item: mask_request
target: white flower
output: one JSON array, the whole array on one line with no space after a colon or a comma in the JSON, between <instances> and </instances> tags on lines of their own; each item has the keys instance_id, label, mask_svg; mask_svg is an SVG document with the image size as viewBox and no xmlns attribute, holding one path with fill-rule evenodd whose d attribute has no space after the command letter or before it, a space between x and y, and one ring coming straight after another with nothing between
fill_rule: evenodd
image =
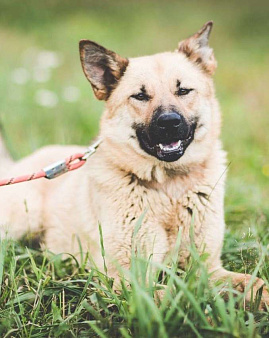
<instances>
[{"instance_id":1,"label":"white flower","mask_svg":"<svg viewBox=\"0 0 269 338\"><path fill-rule=\"evenodd\" d=\"M57 68L62 62L62 58L59 53L55 53L57 52L42 50L44 51L40 51L37 56L37 67L40 68Z\"/></svg>"},{"instance_id":2,"label":"white flower","mask_svg":"<svg viewBox=\"0 0 269 338\"><path fill-rule=\"evenodd\" d=\"M18 68L14 70L11 75L11 78L14 83L21 85L23 85L29 80L30 76L28 70L24 68Z\"/></svg>"},{"instance_id":3,"label":"white flower","mask_svg":"<svg viewBox=\"0 0 269 338\"><path fill-rule=\"evenodd\" d=\"M53 92L48 90L43 89L39 89L41 90L38 90L35 96L35 100L38 105L45 107L51 108L55 107L58 103L58 99L57 95Z\"/></svg>"},{"instance_id":4,"label":"white flower","mask_svg":"<svg viewBox=\"0 0 269 338\"><path fill-rule=\"evenodd\" d=\"M79 99L80 95L80 92L78 88L73 86L69 86L65 88L64 87L63 94L63 99L68 102L75 102Z\"/></svg>"},{"instance_id":5,"label":"white flower","mask_svg":"<svg viewBox=\"0 0 269 338\"><path fill-rule=\"evenodd\" d=\"M33 71L33 78L36 82L41 83L47 82L50 78L51 77L51 73L50 69L42 68L40 68L36 67Z\"/></svg>"}]
</instances>

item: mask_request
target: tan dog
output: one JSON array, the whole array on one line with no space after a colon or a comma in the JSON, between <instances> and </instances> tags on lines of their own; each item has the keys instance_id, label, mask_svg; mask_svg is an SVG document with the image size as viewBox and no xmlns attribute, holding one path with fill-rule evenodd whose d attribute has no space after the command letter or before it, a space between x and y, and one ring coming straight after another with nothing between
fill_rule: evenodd
<instances>
[{"instance_id":1,"label":"tan dog","mask_svg":"<svg viewBox=\"0 0 269 338\"><path fill-rule=\"evenodd\" d=\"M141 214L147 210L138 236L141 247L149 254L153 252L153 260L161 263L174 247L179 228L182 232L180 263L183 268L189 255L190 225L193 217L195 242L198 249L204 248L209 253L208 266L215 280L231 279L235 289L244 290L250 279L249 275L229 272L222 268L220 257L225 227L223 206L226 157L219 139L221 120L219 106L216 100L212 76L217 65L212 50L207 44L212 25L209 21L199 32L180 43L176 51L129 59L124 58L86 39L80 42L80 52L83 69L98 99L106 101L106 108L102 118L100 136L102 142L97 151L82 169L51 181L43 180L0 188L0 221L3 236L7 230L15 239L29 231L36 234L43 233L43 243L50 250L56 253L65 252L77 254L79 250L76 235L80 238L83 249L90 252L99 267L103 267L99 244L98 222L102 225L105 249L108 256L118 260L121 265L128 268L130 263L131 246L134 227ZM32 172L84 148L54 146L47 147L16 163L12 162L3 152L0 171L1 177ZM254 288L254 293L265 283L257 278ZM115 275L114 264L109 264L109 274ZM269 302L268 293L264 290L264 302Z\"/></svg>"}]
</instances>

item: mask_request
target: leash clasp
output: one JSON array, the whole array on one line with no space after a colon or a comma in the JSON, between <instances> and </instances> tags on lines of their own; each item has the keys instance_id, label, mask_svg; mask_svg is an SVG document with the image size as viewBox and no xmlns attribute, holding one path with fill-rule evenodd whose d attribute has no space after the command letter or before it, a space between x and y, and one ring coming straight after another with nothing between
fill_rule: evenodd
<instances>
[{"instance_id":1,"label":"leash clasp","mask_svg":"<svg viewBox=\"0 0 269 338\"><path fill-rule=\"evenodd\" d=\"M96 152L96 150L100 144L101 142L101 140L99 140L97 141L87 148L87 150L84 155L81 159L83 160L87 160L92 154Z\"/></svg>"}]
</instances>

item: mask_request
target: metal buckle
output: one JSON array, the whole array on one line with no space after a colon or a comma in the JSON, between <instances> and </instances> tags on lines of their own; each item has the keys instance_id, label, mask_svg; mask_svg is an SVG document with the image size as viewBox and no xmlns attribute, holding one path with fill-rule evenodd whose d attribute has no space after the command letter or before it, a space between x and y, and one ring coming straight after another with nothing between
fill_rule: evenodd
<instances>
[{"instance_id":1,"label":"metal buckle","mask_svg":"<svg viewBox=\"0 0 269 338\"><path fill-rule=\"evenodd\" d=\"M84 155L81 159L83 160L87 160L92 154L96 152L96 150L100 144L101 142L101 140L99 140L97 141L87 148L87 150Z\"/></svg>"},{"instance_id":2,"label":"metal buckle","mask_svg":"<svg viewBox=\"0 0 269 338\"><path fill-rule=\"evenodd\" d=\"M52 179L61 175L67 172L68 170L65 160L61 161L59 161L44 168L43 169L43 170L45 173L47 179Z\"/></svg>"}]
</instances>

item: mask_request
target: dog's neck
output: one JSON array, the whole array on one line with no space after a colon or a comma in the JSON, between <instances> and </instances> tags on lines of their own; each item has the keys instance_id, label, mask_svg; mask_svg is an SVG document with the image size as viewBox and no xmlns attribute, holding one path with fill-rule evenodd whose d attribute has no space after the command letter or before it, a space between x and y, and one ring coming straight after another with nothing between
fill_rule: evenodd
<instances>
[{"instance_id":1,"label":"dog's neck","mask_svg":"<svg viewBox=\"0 0 269 338\"><path fill-rule=\"evenodd\" d=\"M108 164L107 168L117 169L120 174L125 177L129 177L130 182L135 181L140 185L142 185L149 189L161 190L172 198L177 197L186 191L198 185L206 185L208 176L212 170L216 165L215 159L221 148L221 145L217 143L211 150L210 155L200 162L193 163L188 165L180 165L176 166L171 164L153 159L154 160L149 159L147 155L144 157L139 154L133 153L130 157L130 149L127 147L122 147L115 145L108 144L104 141L98 150L98 156ZM184 186L184 191L182 190Z\"/></svg>"},{"instance_id":2,"label":"dog's neck","mask_svg":"<svg viewBox=\"0 0 269 338\"><path fill-rule=\"evenodd\" d=\"M149 181L140 179L136 177L134 177L137 181L141 185L148 189L152 189L162 191L171 198L177 199L189 190L196 186L198 181L200 185L204 180L204 171L200 171L200 166L196 166L187 170L166 170L166 174L164 174L165 180L162 182L156 181L158 180L153 179Z\"/></svg>"}]
</instances>

